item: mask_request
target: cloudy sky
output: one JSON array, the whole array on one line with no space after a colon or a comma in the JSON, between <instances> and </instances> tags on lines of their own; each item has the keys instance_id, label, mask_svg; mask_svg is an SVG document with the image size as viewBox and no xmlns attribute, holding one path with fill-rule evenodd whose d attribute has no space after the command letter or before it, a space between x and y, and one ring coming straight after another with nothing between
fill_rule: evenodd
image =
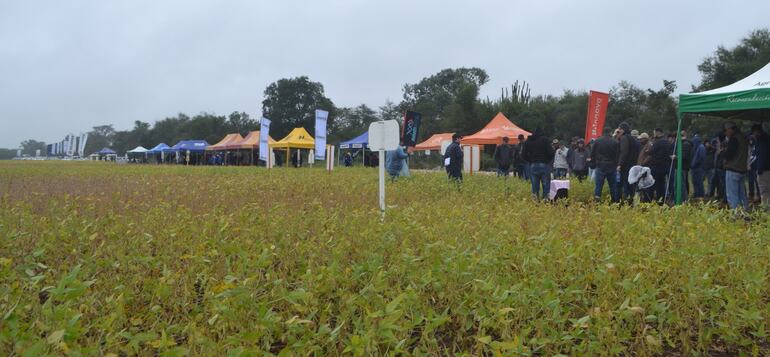
<instances>
[{"instance_id":1,"label":"cloudy sky","mask_svg":"<svg viewBox=\"0 0 770 357\"><path fill-rule=\"evenodd\" d=\"M387 100L400 101L402 84L414 82L447 67L476 66L486 70L492 79L482 90L482 96L498 96L501 88L521 79L530 82L534 94L560 94L564 89L605 90L624 79L644 88L660 88L663 79L676 80L682 91L699 82L698 63L721 45L732 46L754 29L769 26L770 1L609 1L513 1L392 0L384 1L237 0L124 1L0 1L0 147L17 147L20 141L31 138L49 142L61 140L65 134L83 132L96 125L113 124L120 130L131 128L134 120L153 121L182 112L192 115L203 111L226 114L238 109L259 118L263 89L279 78L305 75L325 85L326 93L339 107L364 103L376 108Z\"/></svg>"}]
</instances>

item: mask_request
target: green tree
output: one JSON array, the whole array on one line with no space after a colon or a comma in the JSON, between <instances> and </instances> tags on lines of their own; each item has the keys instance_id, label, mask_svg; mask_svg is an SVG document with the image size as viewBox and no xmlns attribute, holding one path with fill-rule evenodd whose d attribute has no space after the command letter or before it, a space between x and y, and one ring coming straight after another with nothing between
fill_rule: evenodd
<instances>
[{"instance_id":1,"label":"green tree","mask_svg":"<svg viewBox=\"0 0 770 357\"><path fill-rule=\"evenodd\" d=\"M227 123L227 127L228 131L234 133L238 133L243 136L247 135L250 131L257 130L258 123L252 119L251 120L248 113L233 111L228 117Z\"/></svg>"},{"instance_id":2,"label":"green tree","mask_svg":"<svg viewBox=\"0 0 770 357\"><path fill-rule=\"evenodd\" d=\"M445 69L414 84L405 84L403 88L403 100L399 106L402 111L410 110L422 113L421 137L425 139L429 134L444 130L449 130L456 125L460 125L464 128L471 128L475 126L474 122L464 123L471 116L475 109L470 106L468 99L473 94L477 95L480 87L488 82L489 78L486 72L479 68L458 68L456 69ZM477 101L474 96L473 101Z\"/></svg>"},{"instance_id":3,"label":"green tree","mask_svg":"<svg viewBox=\"0 0 770 357\"><path fill-rule=\"evenodd\" d=\"M698 68L702 75L701 84L693 89L696 91L702 91L717 88L731 84L750 75L766 65L770 62L770 30L766 29L754 30L748 37L742 39L738 45L729 49L719 45L714 54L704 59Z\"/></svg>"},{"instance_id":4,"label":"green tree","mask_svg":"<svg viewBox=\"0 0 770 357\"><path fill-rule=\"evenodd\" d=\"M11 149L0 148L0 160L7 160L12 159L17 156L15 155L17 154L17 150Z\"/></svg>"},{"instance_id":5,"label":"green tree","mask_svg":"<svg viewBox=\"0 0 770 357\"><path fill-rule=\"evenodd\" d=\"M266 87L262 104L263 116L272 120L271 127L271 135L277 139L283 137L292 129L296 127L303 127L315 137L315 109L330 111L327 126L331 126L335 117L335 108L333 102L325 96L323 84L317 82L313 82L306 76L293 78L284 78L272 83Z\"/></svg>"},{"instance_id":6,"label":"green tree","mask_svg":"<svg viewBox=\"0 0 770 357\"><path fill-rule=\"evenodd\" d=\"M369 124L380 119L376 112L364 104L351 108L339 108L335 119L332 126L328 128L329 133L328 137L331 142L337 142L351 139L359 135L368 130Z\"/></svg>"},{"instance_id":7,"label":"green tree","mask_svg":"<svg viewBox=\"0 0 770 357\"><path fill-rule=\"evenodd\" d=\"M20 143L23 155L35 156L36 150L40 150L41 155L45 155L46 151L46 143L41 141L37 141L32 139L28 139ZM15 152L14 155L15 157Z\"/></svg>"},{"instance_id":8,"label":"green tree","mask_svg":"<svg viewBox=\"0 0 770 357\"><path fill-rule=\"evenodd\" d=\"M87 140L84 154L89 155L102 149L103 148L110 148L113 146L113 142L115 138L115 131L113 125L102 125L93 127L91 131L88 134L88 140Z\"/></svg>"}]
</instances>

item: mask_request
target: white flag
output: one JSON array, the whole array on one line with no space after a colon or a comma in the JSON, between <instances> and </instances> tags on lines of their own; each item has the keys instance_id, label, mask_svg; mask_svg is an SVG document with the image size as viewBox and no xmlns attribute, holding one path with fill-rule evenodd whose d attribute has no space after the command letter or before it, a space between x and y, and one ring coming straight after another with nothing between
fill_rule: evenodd
<instances>
[{"instance_id":1,"label":"white flag","mask_svg":"<svg viewBox=\"0 0 770 357\"><path fill-rule=\"evenodd\" d=\"M326 157L326 140L327 128L328 112L323 110L316 110L315 137L315 158L319 160L324 160Z\"/></svg>"}]
</instances>

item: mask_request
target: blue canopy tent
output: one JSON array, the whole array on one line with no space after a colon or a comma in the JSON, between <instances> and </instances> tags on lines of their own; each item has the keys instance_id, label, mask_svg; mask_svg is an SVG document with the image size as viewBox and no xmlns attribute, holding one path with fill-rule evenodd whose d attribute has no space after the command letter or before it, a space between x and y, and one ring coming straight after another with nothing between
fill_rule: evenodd
<instances>
[{"instance_id":1,"label":"blue canopy tent","mask_svg":"<svg viewBox=\"0 0 770 357\"><path fill-rule=\"evenodd\" d=\"M342 156L340 154L341 149L361 149L362 162L365 166L365 149L369 148L368 141L368 131L367 131L353 139L341 142L338 147L338 156L339 160L342 160Z\"/></svg>"},{"instance_id":2,"label":"blue canopy tent","mask_svg":"<svg viewBox=\"0 0 770 357\"><path fill-rule=\"evenodd\" d=\"M203 161L201 155L205 154L206 148L210 144L204 140L181 140L171 148L176 154L177 161L179 161L180 155L184 155L186 164L198 164Z\"/></svg>"},{"instance_id":3,"label":"blue canopy tent","mask_svg":"<svg viewBox=\"0 0 770 357\"><path fill-rule=\"evenodd\" d=\"M113 150L108 148L103 148L89 156L93 160L115 161L117 157L117 153Z\"/></svg>"},{"instance_id":4,"label":"blue canopy tent","mask_svg":"<svg viewBox=\"0 0 770 357\"><path fill-rule=\"evenodd\" d=\"M156 160L160 162L164 162L165 160L165 154L174 152L174 149L173 149L166 144L165 143L161 143L147 151L147 154L156 157ZM157 160L157 155L160 155L160 160Z\"/></svg>"}]
</instances>

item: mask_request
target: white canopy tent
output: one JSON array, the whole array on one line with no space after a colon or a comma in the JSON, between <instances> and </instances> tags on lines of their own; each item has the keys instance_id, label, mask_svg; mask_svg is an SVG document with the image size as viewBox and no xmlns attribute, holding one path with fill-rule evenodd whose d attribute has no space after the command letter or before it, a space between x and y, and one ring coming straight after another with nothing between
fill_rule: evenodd
<instances>
[{"instance_id":1,"label":"white canopy tent","mask_svg":"<svg viewBox=\"0 0 770 357\"><path fill-rule=\"evenodd\" d=\"M135 157L141 157L145 159L146 160L148 149L147 149L142 146L137 146L137 147L133 149L126 152L126 155L129 156L133 155Z\"/></svg>"}]
</instances>

